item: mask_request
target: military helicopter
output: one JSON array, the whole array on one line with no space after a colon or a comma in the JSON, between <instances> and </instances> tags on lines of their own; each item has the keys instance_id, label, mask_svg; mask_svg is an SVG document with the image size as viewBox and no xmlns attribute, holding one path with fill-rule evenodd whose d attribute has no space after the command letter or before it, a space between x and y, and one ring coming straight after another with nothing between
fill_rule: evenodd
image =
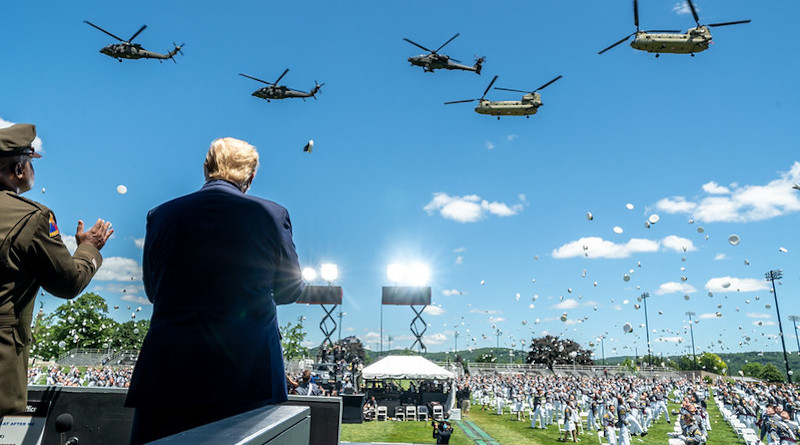
<instances>
[{"instance_id":1,"label":"military helicopter","mask_svg":"<svg viewBox=\"0 0 800 445\"><path fill-rule=\"evenodd\" d=\"M139 59L143 58L158 59L172 59L174 62L174 56L178 53L182 54L181 49L183 45L174 44L174 49L166 54L161 54L143 49L140 44L130 42L135 38L144 30L148 27L145 24L126 41L111 33L88 21L83 22L120 41L122 43L117 43L111 44L101 49L100 52L111 57L116 58L120 63L123 59Z\"/></svg>"},{"instance_id":2,"label":"military helicopter","mask_svg":"<svg viewBox=\"0 0 800 445\"><path fill-rule=\"evenodd\" d=\"M527 119L529 116L537 113L539 107L543 105L541 97L537 92L545 88L563 77L560 75L538 88L529 92L528 91L496 87L495 90L501 90L525 93L520 101L490 101L484 98L499 76L494 77L480 99L472 99L444 102L444 104L449 104L462 103L474 101L479 101L479 105L475 108L476 113L497 116L498 121L502 115L519 116L525 115Z\"/></svg>"},{"instance_id":3,"label":"military helicopter","mask_svg":"<svg viewBox=\"0 0 800 445\"><path fill-rule=\"evenodd\" d=\"M305 92L298 90L294 90L285 86L278 85L278 82L288 73L289 69L287 68L279 77L276 81L272 83L244 74L240 73L241 76L267 84L268 86L259 89L253 92L252 96L264 99L269 102L273 99L302 98L312 97L316 99L316 94L324 84L320 84L315 81L315 87L309 92Z\"/></svg>"},{"instance_id":4,"label":"military helicopter","mask_svg":"<svg viewBox=\"0 0 800 445\"><path fill-rule=\"evenodd\" d=\"M406 59L413 65L423 67L424 72L432 72L436 69L458 70L473 71L480 75L482 67L482 63L485 61L485 57L477 57L475 65L471 66L461 64L457 59L452 59L448 56L443 54L438 54L439 51L453 40L461 34L457 32L454 36L435 50L431 50L407 38L402 38L407 42L429 52L429 54L423 54Z\"/></svg>"},{"instance_id":5,"label":"military helicopter","mask_svg":"<svg viewBox=\"0 0 800 445\"><path fill-rule=\"evenodd\" d=\"M746 20L700 25L696 9L691 0L687 1L697 26L689 29L684 33L674 30L662 30L644 31L639 29L638 8L638 1L634 0L634 20L636 31L599 52L601 54L635 36L630 45L635 49L655 53L655 57L659 57L660 53L689 54L693 57L695 53L707 50L713 38L708 27L716 27L748 23L752 20Z\"/></svg>"}]
</instances>

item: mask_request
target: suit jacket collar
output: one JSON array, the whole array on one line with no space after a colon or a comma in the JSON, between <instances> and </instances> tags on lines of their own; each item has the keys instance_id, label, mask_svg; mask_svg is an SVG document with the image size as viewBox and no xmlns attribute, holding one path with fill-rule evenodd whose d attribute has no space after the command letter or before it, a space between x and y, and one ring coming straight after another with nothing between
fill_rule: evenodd
<instances>
[{"instance_id":1,"label":"suit jacket collar","mask_svg":"<svg viewBox=\"0 0 800 445\"><path fill-rule=\"evenodd\" d=\"M228 181L219 179L210 179L202 186L201 190L210 189L214 188L217 189L223 189L237 192L240 194L245 194L236 185Z\"/></svg>"}]
</instances>

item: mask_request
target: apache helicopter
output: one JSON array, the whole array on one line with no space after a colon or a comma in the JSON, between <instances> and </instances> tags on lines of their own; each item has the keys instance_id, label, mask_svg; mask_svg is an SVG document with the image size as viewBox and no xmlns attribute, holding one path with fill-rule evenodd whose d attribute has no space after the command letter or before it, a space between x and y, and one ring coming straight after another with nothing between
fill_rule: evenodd
<instances>
[{"instance_id":1,"label":"apache helicopter","mask_svg":"<svg viewBox=\"0 0 800 445\"><path fill-rule=\"evenodd\" d=\"M122 43L117 43L111 44L101 49L100 52L111 57L116 58L120 63L123 59L139 59L143 58L158 59L172 59L174 62L174 56L178 53L182 54L181 49L184 44L178 45L173 43L174 49L166 54L161 54L143 49L140 44L130 42L135 38L144 30L148 27L144 25L126 41L111 33L88 21L83 22L120 41Z\"/></svg>"},{"instance_id":2,"label":"apache helicopter","mask_svg":"<svg viewBox=\"0 0 800 445\"><path fill-rule=\"evenodd\" d=\"M474 109L477 113L497 116L498 121L502 115L519 116L525 115L527 119L531 115L537 113L539 107L543 105L541 98L538 92L563 77L560 75L538 88L529 92L528 91L496 87L495 90L501 90L525 93L520 101L490 101L484 98L498 77L494 77L480 99L472 99L444 102L444 104L464 103L466 102L479 101L479 105Z\"/></svg>"},{"instance_id":3,"label":"apache helicopter","mask_svg":"<svg viewBox=\"0 0 800 445\"><path fill-rule=\"evenodd\" d=\"M269 102L273 99L302 98L312 97L316 100L316 94L324 84L320 84L315 81L315 86L310 92L306 92L289 88L278 84L283 77L288 73L289 69L287 68L279 77L276 81L272 83L244 74L240 73L241 76L267 84L268 86L259 89L253 92L252 96L264 99Z\"/></svg>"},{"instance_id":4,"label":"apache helicopter","mask_svg":"<svg viewBox=\"0 0 800 445\"><path fill-rule=\"evenodd\" d=\"M643 31L639 29L638 8L638 1L634 0L634 20L636 31L599 52L601 54L635 36L630 45L635 49L655 53L655 57L659 57L660 53L689 54L694 58L694 53L706 50L711 43L712 36L708 27L714 27L750 23L752 20L746 20L700 25L699 17L691 0L687 1L697 26L689 29L684 33L674 30L661 30Z\"/></svg>"},{"instance_id":5,"label":"apache helicopter","mask_svg":"<svg viewBox=\"0 0 800 445\"><path fill-rule=\"evenodd\" d=\"M423 67L424 72L432 72L436 69L458 70L473 71L480 75L482 67L482 63L485 61L485 57L477 57L474 66L461 65L459 60L450 58L449 56L442 54L438 54L439 51L453 40L461 34L457 33L445 43L435 50L431 50L414 42L407 38L402 38L407 42L429 52L429 54L423 54L406 59L413 65Z\"/></svg>"}]
</instances>

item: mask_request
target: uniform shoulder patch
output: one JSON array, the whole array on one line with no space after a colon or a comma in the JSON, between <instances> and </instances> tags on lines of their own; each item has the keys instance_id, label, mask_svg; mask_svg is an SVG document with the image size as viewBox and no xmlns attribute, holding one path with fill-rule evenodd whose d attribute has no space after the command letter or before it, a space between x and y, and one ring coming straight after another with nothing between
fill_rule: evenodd
<instances>
[{"instance_id":1,"label":"uniform shoulder patch","mask_svg":"<svg viewBox=\"0 0 800 445\"><path fill-rule=\"evenodd\" d=\"M49 235L51 238L59 235L59 230L53 213L49 213Z\"/></svg>"}]
</instances>

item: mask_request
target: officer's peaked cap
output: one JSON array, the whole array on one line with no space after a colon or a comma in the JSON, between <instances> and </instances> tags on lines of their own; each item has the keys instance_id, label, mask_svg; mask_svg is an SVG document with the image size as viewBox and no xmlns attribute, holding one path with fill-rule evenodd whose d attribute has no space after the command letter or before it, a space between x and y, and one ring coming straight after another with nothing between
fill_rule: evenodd
<instances>
[{"instance_id":1,"label":"officer's peaked cap","mask_svg":"<svg viewBox=\"0 0 800 445\"><path fill-rule=\"evenodd\" d=\"M38 154L36 154L32 144L36 136L36 130L34 124L17 124L4 128L0 128L0 157L6 157L27 154L37 157L42 157Z\"/></svg>"}]
</instances>

